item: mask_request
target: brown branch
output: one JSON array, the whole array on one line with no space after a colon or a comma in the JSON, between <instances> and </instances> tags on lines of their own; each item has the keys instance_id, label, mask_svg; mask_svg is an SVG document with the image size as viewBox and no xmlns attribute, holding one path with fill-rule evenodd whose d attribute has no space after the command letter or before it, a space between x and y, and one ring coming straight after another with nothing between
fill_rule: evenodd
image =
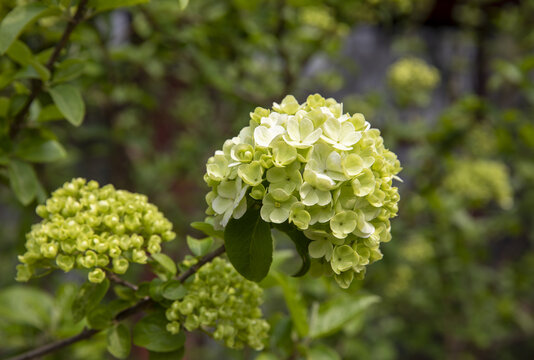
<instances>
[{"instance_id":1,"label":"brown branch","mask_svg":"<svg viewBox=\"0 0 534 360\"><path fill-rule=\"evenodd\" d=\"M115 283L129 288L135 291L137 291L138 290L138 286L127 281L121 278L116 274L110 271L106 271L107 276L110 281Z\"/></svg>"},{"instance_id":2,"label":"brown branch","mask_svg":"<svg viewBox=\"0 0 534 360\"><path fill-rule=\"evenodd\" d=\"M72 19L70 19L60 40L56 45L53 51L45 66L53 74L53 66L58 59L61 52L66 45L73 31L76 27L83 19L87 6L88 0L81 0L75 13ZM10 137L14 138L18 133L20 131L26 115L28 112L32 103L35 100L42 90L42 81L38 80L32 80L31 85L31 92L28 98L19 112L15 115L13 123L10 130Z\"/></svg>"},{"instance_id":3,"label":"brown branch","mask_svg":"<svg viewBox=\"0 0 534 360\"><path fill-rule=\"evenodd\" d=\"M198 271L198 269L215 258L216 257L224 253L225 251L225 246L223 245L218 248L209 254L208 254L202 258L199 262L188 269L177 277L177 280L183 283L185 280Z\"/></svg>"},{"instance_id":4,"label":"brown branch","mask_svg":"<svg viewBox=\"0 0 534 360\"><path fill-rule=\"evenodd\" d=\"M27 360L34 359L59 350L70 345L90 338L102 330L90 329L84 329L82 332L74 336L51 343L29 351L25 353L6 359L7 360ZM200 259L198 263L193 266L177 277L177 280L183 283L187 279L194 274L204 265L225 252L225 247L223 245ZM118 322L123 320L138 313L153 303L152 299L150 297L146 297L134 305L124 310L115 316L114 322Z\"/></svg>"},{"instance_id":5,"label":"brown branch","mask_svg":"<svg viewBox=\"0 0 534 360\"><path fill-rule=\"evenodd\" d=\"M7 360L26 360L33 359L58 350L65 347L75 343L89 338L99 332L99 330L91 329L84 329L82 332L72 337L68 338L52 343L48 344L36 349L27 352L18 356L13 357Z\"/></svg>"}]
</instances>

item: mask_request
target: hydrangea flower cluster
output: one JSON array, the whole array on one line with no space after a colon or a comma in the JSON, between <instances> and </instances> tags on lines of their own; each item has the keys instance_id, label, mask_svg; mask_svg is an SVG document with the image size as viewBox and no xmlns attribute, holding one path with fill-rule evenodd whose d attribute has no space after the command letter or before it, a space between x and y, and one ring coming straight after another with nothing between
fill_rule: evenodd
<instances>
[{"instance_id":1,"label":"hydrangea flower cluster","mask_svg":"<svg viewBox=\"0 0 534 360\"><path fill-rule=\"evenodd\" d=\"M508 170L506 166L500 162L491 160L460 160L454 163L452 170L445 180L444 183L447 190L471 202L476 206L483 206L494 199L503 209L509 209L513 204L513 192L510 181Z\"/></svg>"},{"instance_id":2,"label":"hydrangea flower cluster","mask_svg":"<svg viewBox=\"0 0 534 360\"><path fill-rule=\"evenodd\" d=\"M402 105L414 105L423 106L429 104L431 97L431 93L440 82L440 75L438 69L433 66L427 64L424 60L413 57L408 57L399 60L392 65L388 73L388 82L394 93L396 101Z\"/></svg>"},{"instance_id":3,"label":"hydrangea flower cluster","mask_svg":"<svg viewBox=\"0 0 534 360\"><path fill-rule=\"evenodd\" d=\"M379 130L372 129L362 114L343 114L342 105L333 99L326 99L316 94L308 97L305 103L299 104L293 96L287 96L280 104L274 103L272 110L257 107L252 114L249 126L242 129L238 136L226 141L221 150L208 160L205 180L212 189L206 196L208 205L207 214L213 216L215 225L225 227L231 217L238 219L247 211L247 197L262 203L261 216L264 221L275 224L289 222L301 230L312 241L309 247L310 256L319 260L327 274L333 272L340 286L347 288L356 274L362 278L366 265L382 258L379 244L390 240L390 218L396 215L399 196L397 188L392 186L392 181L401 168L395 154L385 148Z\"/></svg>"},{"instance_id":4,"label":"hydrangea flower cluster","mask_svg":"<svg viewBox=\"0 0 534 360\"><path fill-rule=\"evenodd\" d=\"M162 241L169 241L174 239L176 235L172 230L172 225L162 214L155 205L148 203L146 196L116 189L111 185L100 187L96 181L87 181L81 177L66 183L52 194L45 204L37 206L36 213L44 219L39 223L32 226L32 230L26 235L26 253L18 258L22 264L17 266L17 281L28 281L38 268L48 269L59 268L66 272L74 268L89 269L89 281L98 283L104 280L106 276L105 271L111 271L118 274L125 274L131 262L143 264L147 262L148 254L160 253Z\"/></svg>"},{"instance_id":5,"label":"hydrangea flower cluster","mask_svg":"<svg viewBox=\"0 0 534 360\"><path fill-rule=\"evenodd\" d=\"M255 283L247 280L240 275L229 262L221 258L215 258L212 262L202 266L196 274L193 282L187 285L188 294L182 299L175 301L167 310L166 314L168 321L167 330L172 333L179 333L181 323L189 332L200 328L210 334L214 339L224 341L225 345L231 348L241 349L245 344L257 350L262 350L264 341L268 336L269 324L263 319L260 307L262 302L263 290Z\"/></svg>"}]
</instances>

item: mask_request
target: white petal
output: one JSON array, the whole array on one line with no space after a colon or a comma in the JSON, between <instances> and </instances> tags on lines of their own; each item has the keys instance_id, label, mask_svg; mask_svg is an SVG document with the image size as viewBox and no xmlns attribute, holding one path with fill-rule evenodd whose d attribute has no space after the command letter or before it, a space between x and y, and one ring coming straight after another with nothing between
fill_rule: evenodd
<instances>
[{"instance_id":1,"label":"white petal","mask_svg":"<svg viewBox=\"0 0 534 360\"><path fill-rule=\"evenodd\" d=\"M219 214L222 214L229 210L233 210L233 206L234 202L232 199L228 199L217 196L213 201L211 205L214 211Z\"/></svg>"}]
</instances>

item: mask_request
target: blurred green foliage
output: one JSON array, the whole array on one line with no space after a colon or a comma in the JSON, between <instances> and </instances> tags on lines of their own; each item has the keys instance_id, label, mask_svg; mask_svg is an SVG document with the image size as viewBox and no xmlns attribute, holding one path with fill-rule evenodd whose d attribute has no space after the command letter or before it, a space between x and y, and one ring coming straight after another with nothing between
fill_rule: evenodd
<instances>
[{"instance_id":1,"label":"blurred green foliage","mask_svg":"<svg viewBox=\"0 0 534 360\"><path fill-rule=\"evenodd\" d=\"M148 195L175 225L180 239L193 232L186 224L204 217L206 188L202 181L205 159L248 122L248 112L294 93L301 102L310 93L335 94L349 112L363 112L369 121L381 129L387 145L398 154L403 166L399 217L392 221L393 241L383 247L384 259L370 269L365 279L343 292L330 280L307 277L297 282L290 277L293 254L283 251L275 255L276 268L262 284L267 289L265 308L272 330L266 353L228 351L197 333L189 338L188 358L273 359L526 359L534 356L534 237L532 209L534 205L534 80L534 34L531 30L534 2L469 1L454 7L454 31L459 41L482 51L482 61L469 65L465 58L445 58L434 64L441 72L445 110L400 108L392 100L394 94L379 89L368 93L346 93L345 83L366 77L365 69L348 74L336 68L354 69L355 60L342 55L345 37L359 25L370 25L392 35L398 55L436 58L416 36L436 2L430 1L390 0L260 0L192 1L156 0L112 12L89 11L89 19L78 25L52 72L45 66L78 1L1 1L0 20L16 6L31 4L34 14L16 42L11 43L0 58L0 181L7 186L0 187L0 337L0 356L9 355L80 331L84 324L74 322L70 309L83 275L51 276L52 281L34 280L32 288L14 285L16 255L23 252L24 235L36 218L33 210L48 192L74 177L82 176ZM104 359L106 336L102 334L47 358L54 359ZM28 98L37 80L47 84L29 110L28 121L13 135L14 118ZM484 84L475 91L457 86L458 78L474 78ZM310 74L309 65L317 57L335 66ZM470 173L481 163L497 165L476 173L489 179L479 183ZM468 185L450 180L460 164ZM148 277L139 267L127 274L132 281ZM168 247L175 255L185 253L185 241L176 241L178 247ZM135 347L129 357L136 359L146 358L146 353ZM42 14L41 4L57 7L57 12ZM480 196L468 190L470 186L484 190ZM486 70L477 79L480 65Z\"/></svg>"}]
</instances>

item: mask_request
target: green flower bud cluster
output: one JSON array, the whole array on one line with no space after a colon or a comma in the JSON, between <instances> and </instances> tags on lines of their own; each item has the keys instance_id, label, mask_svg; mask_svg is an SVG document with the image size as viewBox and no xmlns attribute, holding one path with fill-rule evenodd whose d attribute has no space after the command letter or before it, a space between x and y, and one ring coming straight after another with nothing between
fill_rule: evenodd
<instances>
[{"instance_id":1,"label":"green flower bud cluster","mask_svg":"<svg viewBox=\"0 0 534 360\"><path fill-rule=\"evenodd\" d=\"M221 258L215 258L212 262L202 266L196 274L193 282L187 284L187 294L183 299L175 301L167 310L166 314L168 321L167 330L172 333L178 333L181 323L189 332L200 328L211 335L214 339L223 341L227 347L238 349L242 348L245 344L257 350L262 350L264 341L268 336L269 324L264 320L260 306L263 300L263 290L255 283L247 280L240 275L229 262Z\"/></svg>"},{"instance_id":2,"label":"green flower bud cluster","mask_svg":"<svg viewBox=\"0 0 534 360\"><path fill-rule=\"evenodd\" d=\"M475 206L483 206L494 200L504 209L509 209L513 204L513 192L510 181L509 174L507 167L500 162L491 160L459 160L453 164L452 170L444 181L445 188L449 191L472 203Z\"/></svg>"},{"instance_id":3,"label":"green flower bud cluster","mask_svg":"<svg viewBox=\"0 0 534 360\"><path fill-rule=\"evenodd\" d=\"M431 92L436 88L440 81L440 75L438 69L433 66L427 64L424 60L413 57L409 57L398 60L390 68L388 74L388 82L398 103L405 106L410 105L415 105L422 106L427 105L430 101Z\"/></svg>"},{"instance_id":4,"label":"green flower bud cluster","mask_svg":"<svg viewBox=\"0 0 534 360\"><path fill-rule=\"evenodd\" d=\"M390 240L390 218L396 215L399 196L397 188L392 186L392 181L402 168L395 154L385 148L379 130L372 129L362 114L343 114L342 105L333 99L326 99L316 94L308 97L305 103L299 104L293 96L287 96L280 104L274 103L272 110L257 107L251 115L250 125L242 129L238 136L226 141L221 150L208 160L205 180L212 189L206 196L209 207L206 214L214 217L214 224L224 227L232 217L238 219L247 211L247 196L261 203L261 216L264 221L276 224L288 222L301 229L312 242L309 247L310 255L329 265L340 285L345 288L349 286L355 273L362 278L366 265L382 258L379 244Z\"/></svg>"},{"instance_id":5,"label":"green flower bud cluster","mask_svg":"<svg viewBox=\"0 0 534 360\"><path fill-rule=\"evenodd\" d=\"M86 269L90 270L88 277L91 282L99 283L105 279L105 270L120 274L126 273L130 262L145 264L149 255L161 252L161 242L173 240L176 236L172 229L172 225L153 204L148 203L146 196L116 189L111 185L100 187L96 181L87 181L81 177L66 183L52 194L45 204L37 206L36 213L44 219L39 223L32 226L32 230L26 235L26 253L18 258L22 264L17 266L17 281L28 281L38 268L46 269L59 268L66 272L74 268Z\"/></svg>"}]
</instances>

